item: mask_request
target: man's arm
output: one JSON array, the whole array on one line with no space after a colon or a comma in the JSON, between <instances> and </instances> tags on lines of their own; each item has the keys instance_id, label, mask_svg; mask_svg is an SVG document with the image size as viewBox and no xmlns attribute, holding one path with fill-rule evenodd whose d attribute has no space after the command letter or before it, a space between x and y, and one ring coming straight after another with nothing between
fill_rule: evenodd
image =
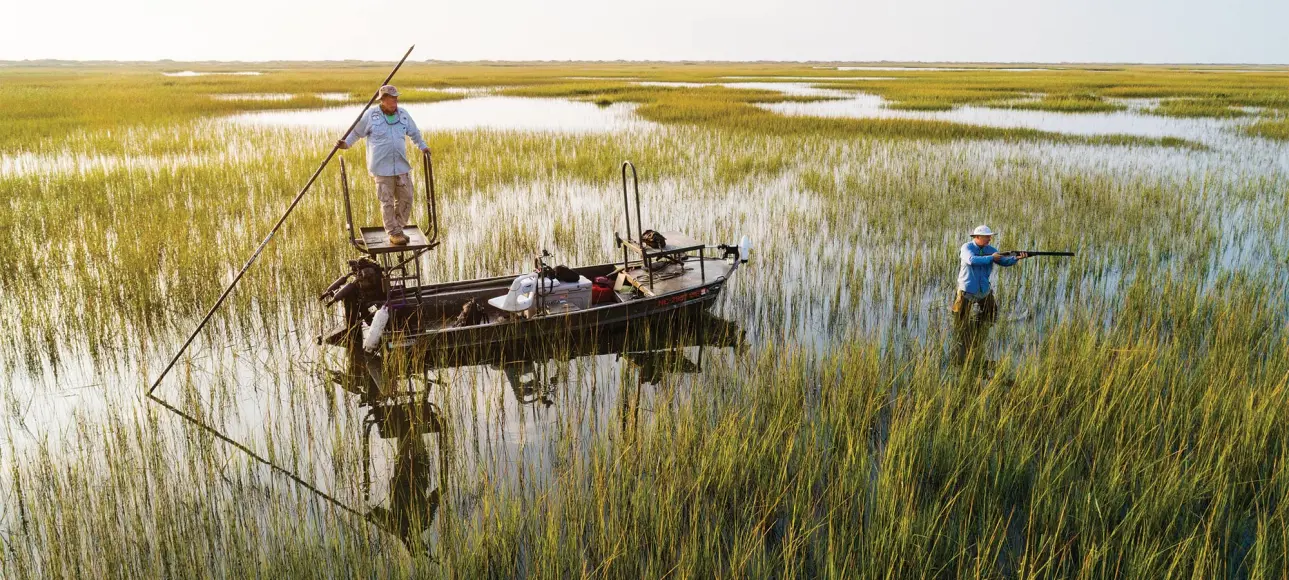
<instances>
[{"instance_id":1,"label":"man's arm","mask_svg":"<svg viewBox=\"0 0 1289 580\"><path fill-rule=\"evenodd\" d=\"M1007 267L1013 266L1017 264L1020 258L1013 256L1000 256L997 262L1000 266Z\"/></svg>"},{"instance_id":2,"label":"man's arm","mask_svg":"<svg viewBox=\"0 0 1289 580\"><path fill-rule=\"evenodd\" d=\"M368 129L367 114L364 114L359 120L352 130L345 138L338 141L336 146L340 149L347 149L363 137L367 135Z\"/></svg>"},{"instance_id":3,"label":"man's arm","mask_svg":"<svg viewBox=\"0 0 1289 580\"><path fill-rule=\"evenodd\" d=\"M965 245L960 248L960 259L963 265L985 265L993 261L993 257L988 255L982 256L978 256L971 252L968 247Z\"/></svg>"},{"instance_id":4,"label":"man's arm","mask_svg":"<svg viewBox=\"0 0 1289 580\"><path fill-rule=\"evenodd\" d=\"M424 140L420 131L415 122L410 115L405 113L408 121L407 130L407 134L413 141L421 151L428 151L429 147Z\"/></svg>"}]
</instances>

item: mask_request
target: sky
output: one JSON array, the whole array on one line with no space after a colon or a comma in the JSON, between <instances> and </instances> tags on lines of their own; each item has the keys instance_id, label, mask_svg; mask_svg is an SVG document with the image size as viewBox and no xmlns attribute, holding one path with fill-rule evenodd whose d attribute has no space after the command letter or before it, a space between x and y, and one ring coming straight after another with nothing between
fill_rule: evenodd
<instances>
[{"instance_id":1,"label":"sky","mask_svg":"<svg viewBox=\"0 0 1289 580\"><path fill-rule=\"evenodd\" d=\"M27 0L0 0L0 60L51 59L88 60L397 60L409 44L417 44L412 60L747 60L1221 63L1289 64L1289 0L790 0L651 0L632 2L605 0L524 1L520 0L397 1L284 0L60 0L50 3Z\"/></svg>"}]
</instances>

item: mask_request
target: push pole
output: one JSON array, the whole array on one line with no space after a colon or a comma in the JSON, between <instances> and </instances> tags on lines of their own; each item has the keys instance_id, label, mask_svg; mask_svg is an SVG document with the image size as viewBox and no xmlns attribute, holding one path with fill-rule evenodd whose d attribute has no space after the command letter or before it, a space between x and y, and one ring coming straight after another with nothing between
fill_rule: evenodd
<instances>
[{"instance_id":1,"label":"push pole","mask_svg":"<svg viewBox=\"0 0 1289 580\"><path fill-rule=\"evenodd\" d=\"M334 156L339 148L339 143L334 143L329 153L295 197L287 209L219 297L196 328L176 353L161 374L147 391L150 397L164 378L173 368L179 359L237 285L244 275L259 257L263 251ZM379 87L346 131L341 135L341 139L346 138L379 96ZM383 86L389 83L415 47L412 45L381 84Z\"/></svg>"}]
</instances>

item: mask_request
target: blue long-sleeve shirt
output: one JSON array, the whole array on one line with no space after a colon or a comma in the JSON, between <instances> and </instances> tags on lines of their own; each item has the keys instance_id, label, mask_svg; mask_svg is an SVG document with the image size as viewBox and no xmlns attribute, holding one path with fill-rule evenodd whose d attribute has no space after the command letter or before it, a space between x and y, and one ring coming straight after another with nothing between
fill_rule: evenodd
<instances>
[{"instance_id":1,"label":"blue long-sleeve shirt","mask_svg":"<svg viewBox=\"0 0 1289 580\"><path fill-rule=\"evenodd\" d=\"M977 246L974 241L969 241L960 248L960 268L958 276L958 289L970 294L983 295L988 293L991 289L990 279L995 261L990 257L999 250L989 244L983 247ZM999 260L998 265L1009 267L1015 265L1019 259L1015 257L1003 257Z\"/></svg>"},{"instance_id":2,"label":"blue long-sleeve shirt","mask_svg":"<svg viewBox=\"0 0 1289 580\"><path fill-rule=\"evenodd\" d=\"M398 107L396 123L389 123L381 110L376 106L362 116L358 123L345 139L345 143L351 146L364 136L368 140L367 155L368 172L375 176L394 176L410 172L411 167L406 157L406 146L405 137L410 137L420 150L427 147L417 126L405 109Z\"/></svg>"}]
</instances>

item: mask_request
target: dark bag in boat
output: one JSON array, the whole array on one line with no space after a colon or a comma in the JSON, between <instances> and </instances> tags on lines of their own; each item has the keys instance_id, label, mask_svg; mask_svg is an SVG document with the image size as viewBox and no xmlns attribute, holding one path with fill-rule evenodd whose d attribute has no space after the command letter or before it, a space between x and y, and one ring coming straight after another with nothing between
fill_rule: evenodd
<instances>
[{"instance_id":1,"label":"dark bag in boat","mask_svg":"<svg viewBox=\"0 0 1289 580\"><path fill-rule=\"evenodd\" d=\"M647 230L642 233L641 238L642 243L650 248L659 249L663 249L666 245L666 240L664 236L658 232L653 230Z\"/></svg>"},{"instance_id":2,"label":"dark bag in boat","mask_svg":"<svg viewBox=\"0 0 1289 580\"><path fill-rule=\"evenodd\" d=\"M471 298L463 307L461 312L451 325L451 327L456 328L471 326L487 323L488 319L486 311L476 298Z\"/></svg>"},{"instance_id":3,"label":"dark bag in boat","mask_svg":"<svg viewBox=\"0 0 1289 580\"><path fill-rule=\"evenodd\" d=\"M563 265L558 265L553 269L554 278L561 282L568 283L577 283L581 278L580 274L573 270Z\"/></svg>"}]
</instances>

